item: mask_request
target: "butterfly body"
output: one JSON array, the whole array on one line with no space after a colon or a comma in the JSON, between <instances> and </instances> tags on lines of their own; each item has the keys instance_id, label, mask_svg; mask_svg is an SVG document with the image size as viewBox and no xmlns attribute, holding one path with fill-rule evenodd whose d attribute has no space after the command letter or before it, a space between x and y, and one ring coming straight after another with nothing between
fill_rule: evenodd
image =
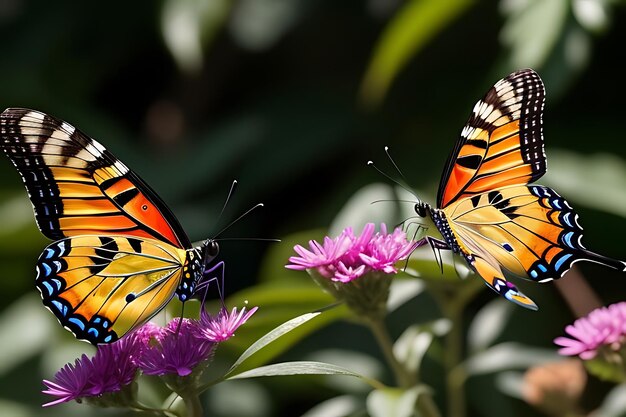
<instances>
[{"instance_id":1,"label":"butterfly body","mask_svg":"<svg viewBox=\"0 0 626 417\"><path fill-rule=\"evenodd\" d=\"M6 109L0 117L1 147L21 175L33 207L38 227L44 235L55 241L42 252L36 267L36 282L45 306L53 312L61 324L74 333L76 337L94 343L111 343L154 316L176 295L183 303L193 296L208 263L217 256L218 245L210 239L198 247L194 247L171 211L152 189L131 170L97 142L67 123L40 112L27 109Z\"/></svg>"},{"instance_id":2,"label":"butterfly body","mask_svg":"<svg viewBox=\"0 0 626 417\"><path fill-rule=\"evenodd\" d=\"M595 262L626 272L626 263L588 251L582 244L582 228L578 222L578 216L567 201L550 188L532 183L546 172L546 159L543 147L542 115L545 95L543 84L535 71L527 69L515 72L496 83L476 105L447 162L440 185L436 208L420 201L415 208L418 216L431 218L444 240L428 237L427 241L435 250L448 249L461 255L475 272L483 278L488 286L509 300L524 307L536 310L537 306L504 276L511 275L538 282L546 282L562 277L578 260Z\"/></svg>"}]
</instances>

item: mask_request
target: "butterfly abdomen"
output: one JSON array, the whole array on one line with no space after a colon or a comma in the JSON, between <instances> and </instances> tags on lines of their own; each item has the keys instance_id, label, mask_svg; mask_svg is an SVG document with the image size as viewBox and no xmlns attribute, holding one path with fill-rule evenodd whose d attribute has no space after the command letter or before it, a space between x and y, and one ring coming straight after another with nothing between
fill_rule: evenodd
<instances>
[{"instance_id":1,"label":"butterfly abdomen","mask_svg":"<svg viewBox=\"0 0 626 417\"><path fill-rule=\"evenodd\" d=\"M196 249L188 249L185 263L183 267L183 272L181 282L176 290L176 294L182 302L189 300L195 293L196 287L201 277L201 265L200 258L196 252Z\"/></svg>"}]
</instances>

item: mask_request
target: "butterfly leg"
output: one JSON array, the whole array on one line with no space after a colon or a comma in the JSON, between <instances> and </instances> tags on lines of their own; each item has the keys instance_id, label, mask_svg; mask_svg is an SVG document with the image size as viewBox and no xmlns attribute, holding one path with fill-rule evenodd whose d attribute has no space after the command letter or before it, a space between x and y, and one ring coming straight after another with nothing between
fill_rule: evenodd
<instances>
[{"instance_id":1,"label":"butterfly leg","mask_svg":"<svg viewBox=\"0 0 626 417\"><path fill-rule=\"evenodd\" d=\"M436 260L442 274L443 274L443 262L441 254L441 250L450 250L450 247L445 241L431 237L432 236L427 236L420 241L417 247L421 246L428 243L433 251L434 256Z\"/></svg>"},{"instance_id":2,"label":"butterfly leg","mask_svg":"<svg viewBox=\"0 0 626 417\"><path fill-rule=\"evenodd\" d=\"M225 265L224 261L220 261L211 267L205 270L196 288L195 293L197 296L201 291L205 291L201 298L203 305L207 298L209 285L213 282L217 282L218 293L223 306L224 304L224 297L223 293L224 283L225 269ZM217 270L217 272L214 276L214 274Z\"/></svg>"},{"instance_id":3,"label":"butterfly leg","mask_svg":"<svg viewBox=\"0 0 626 417\"><path fill-rule=\"evenodd\" d=\"M474 256L469 260L471 265L478 274L484 279L486 284L493 290L501 295L508 300L518 305L534 311L538 310L537 306L531 299L526 296L512 283L506 280L501 270L494 267L484 259L477 256Z\"/></svg>"}]
</instances>

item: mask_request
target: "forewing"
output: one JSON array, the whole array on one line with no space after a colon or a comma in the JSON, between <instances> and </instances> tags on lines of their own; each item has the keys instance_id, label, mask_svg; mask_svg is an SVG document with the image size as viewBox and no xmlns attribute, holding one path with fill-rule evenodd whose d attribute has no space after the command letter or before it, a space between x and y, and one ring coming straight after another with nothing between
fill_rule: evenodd
<instances>
[{"instance_id":1,"label":"forewing","mask_svg":"<svg viewBox=\"0 0 626 417\"><path fill-rule=\"evenodd\" d=\"M476 105L453 150L447 161L438 192L437 207L444 208L458 200L501 187L526 184L535 181L546 172L546 160L543 147L542 118L545 91L542 81L536 72L530 69L525 69L513 73L496 83Z\"/></svg>"},{"instance_id":2,"label":"forewing","mask_svg":"<svg viewBox=\"0 0 626 417\"><path fill-rule=\"evenodd\" d=\"M626 265L621 261L614 260L586 250L582 244L582 228L578 223L578 216L565 199L549 188L537 185L505 187L504 188L477 195L453 204L444 210L450 226L459 240L473 252L480 251L490 254L502 267L516 275L536 281L544 282L559 278L570 269L573 263L582 260L597 262L622 270Z\"/></svg>"},{"instance_id":3,"label":"forewing","mask_svg":"<svg viewBox=\"0 0 626 417\"><path fill-rule=\"evenodd\" d=\"M1 147L20 173L33 205L38 226L44 235L53 240L85 234L115 234L158 239L181 248L190 248L191 244L174 215L150 187L101 145L67 123L40 112L26 109L6 109L0 117Z\"/></svg>"},{"instance_id":4,"label":"forewing","mask_svg":"<svg viewBox=\"0 0 626 417\"><path fill-rule=\"evenodd\" d=\"M121 236L102 236L92 235L62 239L48 246L41 255L36 266L37 273L36 284L41 293L43 302L55 315L60 323L80 339L84 339L94 344L113 342L146 321L163 308L172 297L181 281L186 265L186 252L171 245L155 240Z\"/></svg>"}]
</instances>

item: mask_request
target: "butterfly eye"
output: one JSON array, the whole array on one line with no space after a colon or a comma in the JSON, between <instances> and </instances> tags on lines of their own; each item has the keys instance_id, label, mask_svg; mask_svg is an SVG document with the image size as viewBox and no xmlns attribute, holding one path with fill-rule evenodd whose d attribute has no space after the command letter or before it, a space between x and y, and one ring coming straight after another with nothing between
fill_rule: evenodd
<instances>
[{"instance_id":1,"label":"butterfly eye","mask_svg":"<svg viewBox=\"0 0 626 417\"><path fill-rule=\"evenodd\" d=\"M422 217L426 217L426 210L423 204L419 203L416 203L414 209L418 216Z\"/></svg>"},{"instance_id":2,"label":"butterfly eye","mask_svg":"<svg viewBox=\"0 0 626 417\"><path fill-rule=\"evenodd\" d=\"M208 241L207 244L206 251L206 255L212 259L216 257L219 253L219 246L217 242L213 241Z\"/></svg>"}]
</instances>

